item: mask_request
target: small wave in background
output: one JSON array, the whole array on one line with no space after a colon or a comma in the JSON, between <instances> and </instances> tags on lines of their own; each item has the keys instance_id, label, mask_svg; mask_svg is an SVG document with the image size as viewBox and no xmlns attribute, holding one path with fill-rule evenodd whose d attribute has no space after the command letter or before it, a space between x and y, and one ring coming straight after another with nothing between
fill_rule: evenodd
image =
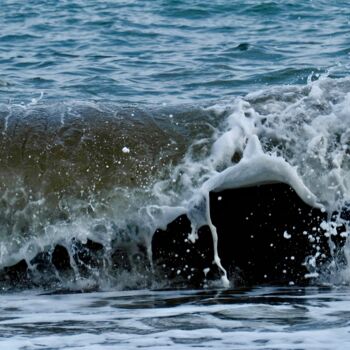
<instances>
[{"instance_id":1,"label":"small wave in background","mask_svg":"<svg viewBox=\"0 0 350 350\"><path fill-rule=\"evenodd\" d=\"M329 2L274 1L259 3L255 1L244 2L216 0L209 3L198 1L148 1L142 4L137 1L87 1L58 2L33 0L24 4L3 0L0 37L1 54L0 61L0 89L2 101L29 102L44 92L46 99L104 100L129 103L172 104L215 101L249 93L271 85L305 84L309 75L329 72L332 77L345 77L348 73L348 59L349 47L348 36L349 15L345 1Z\"/></svg>"}]
</instances>

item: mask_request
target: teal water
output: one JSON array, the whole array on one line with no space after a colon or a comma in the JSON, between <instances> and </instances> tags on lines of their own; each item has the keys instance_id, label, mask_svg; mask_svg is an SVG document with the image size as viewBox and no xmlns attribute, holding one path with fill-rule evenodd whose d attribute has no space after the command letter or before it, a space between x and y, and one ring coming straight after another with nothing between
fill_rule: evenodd
<instances>
[{"instance_id":1,"label":"teal water","mask_svg":"<svg viewBox=\"0 0 350 350\"><path fill-rule=\"evenodd\" d=\"M110 100L115 102L180 103L206 102L225 99L276 84L303 84L312 73L315 80L320 73L327 73L331 77L347 76L350 50L350 10L346 1L230 1L226 0L200 1L161 0L147 1L48 1L31 0L24 2L2 0L1 4L0 25L0 102L8 101L25 102L38 97L42 91L46 99Z\"/></svg>"}]
</instances>

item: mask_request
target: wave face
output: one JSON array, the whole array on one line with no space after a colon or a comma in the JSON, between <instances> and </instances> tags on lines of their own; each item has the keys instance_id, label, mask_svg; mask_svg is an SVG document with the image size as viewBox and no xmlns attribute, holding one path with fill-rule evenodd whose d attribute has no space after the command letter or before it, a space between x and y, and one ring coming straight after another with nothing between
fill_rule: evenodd
<instances>
[{"instance_id":1,"label":"wave face","mask_svg":"<svg viewBox=\"0 0 350 350\"><path fill-rule=\"evenodd\" d=\"M206 224L210 229L209 239L214 261L222 278L228 283L236 283L221 264L217 244L217 233L210 216L209 194L226 190L276 182L288 184L306 204L327 214L320 224L325 237L338 235L334 220L345 227L341 235L346 238L349 226L339 215L330 222L331 213L340 213L350 200L350 80L321 77L302 86L282 86L258 91L220 104L195 106L181 105L158 108L100 103L73 102L49 103L34 101L28 105L4 104L0 106L0 263L2 284L19 286L21 281L43 286L66 286L100 287L112 285L122 288L161 286L168 283L155 275L152 260L152 236L157 229L166 229L167 225L181 215L187 215L191 224L189 239L196 242L198 230ZM343 263L332 281L347 282L347 264ZM346 244L341 258L346 260L347 248Z\"/></svg>"}]
</instances>

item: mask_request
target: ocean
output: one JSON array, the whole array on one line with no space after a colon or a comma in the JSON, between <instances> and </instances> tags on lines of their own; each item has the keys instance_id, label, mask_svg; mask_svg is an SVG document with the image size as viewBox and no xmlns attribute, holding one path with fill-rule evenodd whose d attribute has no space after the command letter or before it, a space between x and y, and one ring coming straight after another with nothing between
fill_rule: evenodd
<instances>
[{"instance_id":1,"label":"ocean","mask_svg":"<svg viewBox=\"0 0 350 350\"><path fill-rule=\"evenodd\" d=\"M0 345L10 349L214 348L245 349L342 349L350 343L349 303L350 161L350 10L346 1L263 1L105 0L29 0L25 2L0 0L0 286L1 292Z\"/></svg>"}]
</instances>

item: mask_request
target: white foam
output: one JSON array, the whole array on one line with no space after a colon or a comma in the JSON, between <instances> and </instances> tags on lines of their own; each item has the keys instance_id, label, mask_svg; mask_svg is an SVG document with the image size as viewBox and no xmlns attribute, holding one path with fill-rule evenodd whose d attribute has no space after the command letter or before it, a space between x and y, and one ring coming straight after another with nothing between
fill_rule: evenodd
<instances>
[{"instance_id":1,"label":"white foam","mask_svg":"<svg viewBox=\"0 0 350 350\"><path fill-rule=\"evenodd\" d=\"M262 150L260 143L256 135L254 135L249 138L243 154L243 159L236 165L230 167L219 173L203 184L202 191L208 192L213 191L218 192L227 189L231 189L269 183L280 182L288 184L292 187L305 202L312 206L321 206L318 202L317 197L305 186L296 169L286 162L283 158L266 154Z\"/></svg>"},{"instance_id":2,"label":"white foam","mask_svg":"<svg viewBox=\"0 0 350 350\"><path fill-rule=\"evenodd\" d=\"M339 209L350 196L350 131L348 127L350 119L350 78L336 80L321 76L316 82L309 80L307 86L286 86L255 92L243 98L237 98L228 105L216 105L210 108L218 117L224 116L222 123L213 133L211 150L207 157L198 160L193 157L190 150L181 164L174 169L173 175L177 183L181 185L181 192L165 191L167 184L163 182L158 191L168 204L172 201L167 198L166 193L170 193L173 199L188 209L188 215L192 223L191 241L197 239L196 230L202 225L207 224L212 231L214 254L214 259L218 266L223 271L217 251L217 237L216 228L211 222L208 196L210 191L218 192L223 190L278 182L290 185L305 203L330 213Z\"/></svg>"}]
</instances>

